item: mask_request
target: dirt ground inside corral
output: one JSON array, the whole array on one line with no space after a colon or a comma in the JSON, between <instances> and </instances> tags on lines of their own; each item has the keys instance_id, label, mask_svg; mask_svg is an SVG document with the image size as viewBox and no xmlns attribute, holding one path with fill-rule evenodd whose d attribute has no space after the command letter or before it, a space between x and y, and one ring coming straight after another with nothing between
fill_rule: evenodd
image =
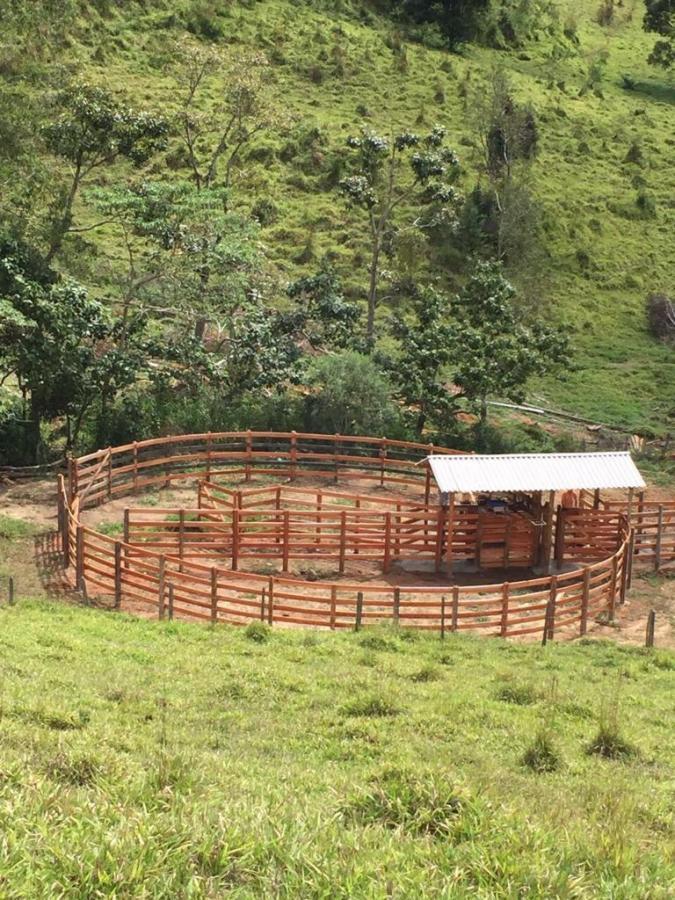
<instances>
[{"instance_id":1,"label":"dirt ground inside corral","mask_svg":"<svg viewBox=\"0 0 675 900\"><path fill-rule=\"evenodd\" d=\"M78 601L60 569L56 533L56 487L53 479L0 485L0 515L25 522L30 528L31 536L4 540L0 534L0 575L14 575L19 595L60 597L65 601ZM667 572L657 575L636 559L632 587L626 604L617 608L615 624L589 623L588 638L603 638L634 645L644 645L647 616L652 609L656 612L655 646L675 649L675 566L670 577ZM160 508L193 508L197 506L195 486L179 483L170 488L116 499L104 505L84 512L83 520L92 528L121 526L124 509L129 506L144 506ZM292 573L300 577L314 577L348 581L362 580L370 584L410 586L416 584L448 584L447 577L396 570L384 576L370 563L351 563L342 580L329 564L298 560L293 563ZM395 492L371 487L357 481L342 480L338 485L306 477L294 486L385 496L399 496L412 499L420 495L404 488ZM230 485L243 488L278 483L268 479ZM459 576L458 581L476 584L476 576ZM502 574L495 571L487 581L502 581ZM665 499L671 495L659 488L658 494ZM250 571L260 571L260 566L252 562Z\"/></svg>"}]
</instances>

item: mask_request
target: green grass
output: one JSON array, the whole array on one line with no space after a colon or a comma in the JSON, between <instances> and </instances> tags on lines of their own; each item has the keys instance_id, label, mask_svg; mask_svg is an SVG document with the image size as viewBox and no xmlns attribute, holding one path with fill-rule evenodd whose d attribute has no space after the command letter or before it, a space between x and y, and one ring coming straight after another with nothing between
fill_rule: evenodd
<instances>
[{"instance_id":1,"label":"green grass","mask_svg":"<svg viewBox=\"0 0 675 900\"><path fill-rule=\"evenodd\" d=\"M672 655L587 640L544 647L462 637L416 637L389 628L353 634L268 630L242 629L144 621L82 607L21 599L17 607L0 606L0 895L4 897L470 897L666 898L673 886L673 824ZM610 708L623 738L640 751L614 759L587 752Z\"/></svg>"}]
</instances>

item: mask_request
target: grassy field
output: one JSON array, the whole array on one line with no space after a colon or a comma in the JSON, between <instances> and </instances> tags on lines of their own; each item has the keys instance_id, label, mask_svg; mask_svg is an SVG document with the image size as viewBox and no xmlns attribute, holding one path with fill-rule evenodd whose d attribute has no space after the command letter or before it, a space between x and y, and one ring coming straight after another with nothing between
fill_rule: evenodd
<instances>
[{"instance_id":1,"label":"grassy field","mask_svg":"<svg viewBox=\"0 0 675 900\"><path fill-rule=\"evenodd\" d=\"M0 606L0 894L8 898L43 897L485 897L666 898L673 891L673 655L591 641L543 648L483 639L422 637L387 629L345 634L257 631L144 621L91 609L23 598L16 607Z\"/></svg>"},{"instance_id":2,"label":"grassy field","mask_svg":"<svg viewBox=\"0 0 675 900\"><path fill-rule=\"evenodd\" d=\"M629 2L617 7L614 25L606 29L597 24L597 0L558 4L561 23L576 33L576 42L546 36L519 50L492 51L470 46L461 56L403 41L388 22L356 3L292 3L282 0L255 3L206 4L223 43L263 49L272 58L273 90L283 107L297 118L291 135L264 136L251 148L235 182L234 204L248 211L261 199L274 202L277 219L263 228L263 237L280 281L311 271L324 251L334 251L351 295L362 296L367 274L363 217L348 211L337 197L332 170L346 137L365 125L386 132L405 127L423 128L439 122L446 126L464 167L463 187L470 190L477 178L479 159L475 126L475 103L496 65L505 68L519 101L531 103L539 121L540 151L531 171L532 184L545 210L546 262L535 275L536 290L551 316L573 327L577 369L563 381L553 378L532 387L531 399L637 429L646 425L665 430L675 407L675 368L672 351L648 335L644 306L647 291L672 289L675 266L673 251L675 171L675 87L671 77L645 63L654 38L641 30L642 3ZM170 114L176 107L176 88L170 74L171 42L184 34L185 21L172 4L156 2L111 10L103 17L92 11L68 51L84 76L117 87L134 101ZM104 292L107 262L115 256L115 234L104 231L84 236L98 245L101 255L94 274ZM457 280L451 256L436 248L432 270L452 289ZM154 165L154 177L176 177L176 137L164 159ZM99 218L84 195L80 213L84 223ZM219 86L216 79L202 108L207 111L217 103ZM401 312L382 307L381 320Z\"/></svg>"}]
</instances>

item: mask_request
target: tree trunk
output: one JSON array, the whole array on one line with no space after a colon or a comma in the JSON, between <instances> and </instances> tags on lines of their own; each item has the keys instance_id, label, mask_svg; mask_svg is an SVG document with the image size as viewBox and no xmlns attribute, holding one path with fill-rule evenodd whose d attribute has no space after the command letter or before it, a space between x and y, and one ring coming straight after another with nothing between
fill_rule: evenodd
<instances>
[{"instance_id":1,"label":"tree trunk","mask_svg":"<svg viewBox=\"0 0 675 900\"><path fill-rule=\"evenodd\" d=\"M60 251L64 239L70 228L72 221L72 210L75 198L80 185L81 171L81 163L78 163L74 172L72 184L65 202L63 213L60 221L55 232L52 237L45 259L47 265L50 265L55 255Z\"/></svg>"},{"instance_id":2,"label":"tree trunk","mask_svg":"<svg viewBox=\"0 0 675 900\"><path fill-rule=\"evenodd\" d=\"M373 251L371 260L368 297L368 310L366 336L368 341L372 341L374 337L374 331L375 313L377 305L378 272L379 262L379 258L381 251L381 235L378 233L375 237L373 247Z\"/></svg>"},{"instance_id":3,"label":"tree trunk","mask_svg":"<svg viewBox=\"0 0 675 900\"><path fill-rule=\"evenodd\" d=\"M41 422L42 416L38 398L35 393L31 390L31 414L30 437L30 447L32 462L36 465L40 464L41 442Z\"/></svg>"}]
</instances>

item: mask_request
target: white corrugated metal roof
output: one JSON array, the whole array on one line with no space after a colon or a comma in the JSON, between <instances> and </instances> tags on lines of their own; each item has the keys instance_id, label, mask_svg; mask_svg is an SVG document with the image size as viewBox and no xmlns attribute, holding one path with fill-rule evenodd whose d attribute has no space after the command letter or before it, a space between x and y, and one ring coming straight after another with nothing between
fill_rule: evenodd
<instances>
[{"instance_id":1,"label":"white corrugated metal roof","mask_svg":"<svg viewBox=\"0 0 675 900\"><path fill-rule=\"evenodd\" d=\"M434 455L426 457L441 493L541 491L580 489L644 487L645 483L628 452L593 452L589 453L562 453L479 455Z\"/></svg>"}]
</instances>

